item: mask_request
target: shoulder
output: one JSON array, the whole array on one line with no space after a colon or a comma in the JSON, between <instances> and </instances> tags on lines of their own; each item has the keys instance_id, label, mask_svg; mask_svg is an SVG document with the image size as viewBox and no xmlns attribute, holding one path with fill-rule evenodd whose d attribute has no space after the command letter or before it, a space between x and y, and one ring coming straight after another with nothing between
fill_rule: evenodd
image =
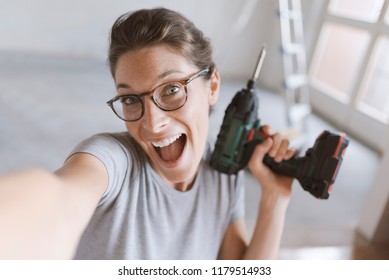
<instances>
[{"instance_id":1,"label":"shoulder","mask_svg":"<svg viewBox=\"0 0 389 280\"><path fill-rule=\"evenodd\" d=\"M110 148L115 148L127 146L131 146L132 141L132 137L126 132L119 132L115 133L102 133L96 134L90 137L83 140L78 146L79 147L94 146L98 146Z\"/></svg>"},{"instance_id":2,"label":"shoulder","mask_svg":"<svg viewBox=\"0 0 389 280\"><path fill-rule=\"evenodd\" d=\"M139 170L144 166L147 159L142 150L133 138L126 132L121 132L119 133L102 133L94 135L80 142L72 151L69 156L69 158L76 154L81 153L90 154L99 160L104 166L107 171L109 180L107 189L100 204L110 198L114 199L120 191L121 187L125 185L125 182L129 180L129 177L139 173Z\"/></svg>"},{"instance_id":3,"label":"shoulder","mask_svg":"<svg viewBox=\"0 0 389 280\"><path fill-rule=\"evenodd\" d=\"M90 153L97 156L108 157L117 157L124 156L128 157L129 155L140 156L141 152L141 149L134 139L126 132L119 132L117 133L102 133L94 135L84 140L77 145L73 150L71 154L79 152L83 152Z\"/></svg>"}]
</instances>

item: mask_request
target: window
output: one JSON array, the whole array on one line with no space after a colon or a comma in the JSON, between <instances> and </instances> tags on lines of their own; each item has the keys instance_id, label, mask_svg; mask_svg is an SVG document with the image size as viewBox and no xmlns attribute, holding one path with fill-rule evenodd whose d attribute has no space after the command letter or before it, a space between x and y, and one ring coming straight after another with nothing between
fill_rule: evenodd
<instances>
[{"instance_id":1,"label":"window","mask_svg":"<svg viewBox=\"0 0 389 280\"><path fill-rule=\"evenodd\" d=\"M313 110L326 117L341 129L350 132L361 141L378 151L382 151L389 140L389 22L389 0L330 0L323 11L321 23L310 66L310 83L311 103ZM371 137L371 135L380 135L380 137Z\"/></svg>"},{"instance_id":2,"label":"window","mask_svg":"<svg viewBox=\"0 0 389 280\"><path fill-rule=\"evenodd\" d=\"M370 38L369 34L365 31L335 23L324 23L318 42L318 45L312 65L310 74L312 82L316 84L316 86L321 87L329 94L338 99L347 102L354 84L357 73L365 54Z\"/></svg>"},{"instance_id":3,"label":"window","mask_svg":"<svg viewBox=\"0 0 389 280\"><path fill-rule=\"evenodd\" d=\"M372 54L369 65L366 71L366 75L359 94L358 105L361 110L383 122L388 122L389 112L389 54L387 50L389 49L389 36L380 36L378 39Z\"/></svg>"},{"instance_id":4,"label":"window","mask_svg":"<svg viewBox=\"0 0 389 280\"><path fill-rule=\"evenodd\" d=\"M332 0L329 5L329 13L342 17L358 20L369 22L375 22L378 20L384 1L382 0Z\"/></svg>"},{"instance_id":5,"label":"window","mask_svg":"<svg viewBox=\"0 0 389 280\"><path fill-rule=\"evenodd\" d=\"M389 9L387 9L385 19L385 23L388 24L389 24Z\"/></svg>"}]
</instances>

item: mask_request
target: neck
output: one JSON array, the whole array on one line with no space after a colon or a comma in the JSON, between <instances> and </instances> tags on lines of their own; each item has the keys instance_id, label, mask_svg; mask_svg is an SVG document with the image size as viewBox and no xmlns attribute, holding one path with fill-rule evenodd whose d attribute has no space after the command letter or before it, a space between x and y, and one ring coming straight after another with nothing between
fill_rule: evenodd
<instances>
[{"instance_id":1,"label":"neck","mask_svg":"<svg viewBox=\"0 0 389 280\"><path fill-rule=\"evenodd\" d=\"M185 192L190 190L193 186L194 181L194 177L193 179L190 183L184 182L170 184L174 189L181 192Z\"/></svg>"}]
</instances>

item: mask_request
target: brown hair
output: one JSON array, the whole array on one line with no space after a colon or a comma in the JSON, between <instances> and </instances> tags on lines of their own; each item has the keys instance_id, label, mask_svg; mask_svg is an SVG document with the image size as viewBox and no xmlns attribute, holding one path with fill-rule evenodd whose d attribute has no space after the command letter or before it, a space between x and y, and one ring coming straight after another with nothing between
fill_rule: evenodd
<instances>
[{"instance_id":1,"label":"brown hair","mask_svg":"<svg viewBox=\"0 0 389 280\"><path fill-rule=\"evenodd\" d=\"M172 48L185 57L201 70L209 67L214 68L214 63L212 57L212 48L209 39L205 37L202 32L195 27L193 23L179 13L163 8L157 8L155 9L144 9L133 12L126 13L119 17L114 24L111 30L108 60L110 67L111 74L115 77L115 70L120 56L127 52L146 47L164 44Z\"/></svg>"}]
</instances>

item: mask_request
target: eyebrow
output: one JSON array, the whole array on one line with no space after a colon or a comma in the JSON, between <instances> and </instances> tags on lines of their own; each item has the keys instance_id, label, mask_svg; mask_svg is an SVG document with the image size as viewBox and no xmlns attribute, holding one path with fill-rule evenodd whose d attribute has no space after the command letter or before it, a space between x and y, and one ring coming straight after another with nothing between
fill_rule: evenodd
<instances>
[{"instance_id":1,"label":"eyebrow","mask_svg":"<svg viewBox=\"0 0 389 280\"><path fill-rule=\"evenodd\" d=\"M174 73L183 73L183 72L175 70L169 70L165 72L164 72L157 77L157 80L160 80L167 77L168 76ZM121 88L127 89L131 89L132 87L129 85L125 83L119 83L116 87L117 90Z\"/></svg>"}]
</instances>

